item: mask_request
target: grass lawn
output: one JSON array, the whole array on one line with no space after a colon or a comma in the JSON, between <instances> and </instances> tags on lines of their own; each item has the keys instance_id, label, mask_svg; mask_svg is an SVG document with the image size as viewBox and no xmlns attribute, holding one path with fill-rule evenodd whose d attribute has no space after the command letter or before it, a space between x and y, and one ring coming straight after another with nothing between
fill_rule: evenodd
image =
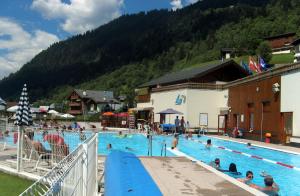
<instances>
[{"instance_id":1,"label":"grass lawn","mask_svg":"<svg viewBox=\"0 0 300 196\"><path fill-rule=\"evenodd\" d=\"M23 179L16 176L9 175L4 173L0 172L0 196L13 196L18 195L28 188L32 183L33 185L33 181Z\"/></svg>"}]
</instances>

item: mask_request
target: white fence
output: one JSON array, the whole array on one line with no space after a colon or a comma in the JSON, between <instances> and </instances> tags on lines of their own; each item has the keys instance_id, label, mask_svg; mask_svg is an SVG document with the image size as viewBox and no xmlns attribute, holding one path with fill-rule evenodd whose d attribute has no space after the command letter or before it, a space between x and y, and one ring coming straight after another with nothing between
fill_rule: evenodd
<instances>
[{"instance_id":1,"label":"white fence","mask_svg":"<svg viewBox=\"0 0 300 196\"><path fill-rule=\"evenodd\" d=\"M22 196L33 195L39 195L80 196L97 196L97 165L98 157L97 153L98 145L98 134L96 133L78 147L61 161L49 172L46 175L36 182L21 194Z\"/></svg>"}]
</instances>

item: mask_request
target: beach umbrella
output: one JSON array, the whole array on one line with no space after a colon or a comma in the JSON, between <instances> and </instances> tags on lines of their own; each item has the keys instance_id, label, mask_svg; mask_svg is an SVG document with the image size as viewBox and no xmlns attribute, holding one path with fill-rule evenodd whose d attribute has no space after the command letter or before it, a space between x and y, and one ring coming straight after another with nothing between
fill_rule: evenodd
<instances>
[{"instance_id":1,"label":"beach umbrella","mask_svg":"<svg viewBox=\"0 0 300 196\"><path fill-rule=\"evenodd\" d=\"M18 109L18 105L10 107L5 111L9 112L11 112L15 113Z\"/></svg>"},{"instance_id":2,"label":"beach umbrella","mask_svg":"<svg viewBox=\"0 0 300 196\"><path fill-rule=\"evenodd\" d=\"M116 115L112 112L106 112L101 115L105 116L111 116Z\"/></svg>"},{"instance_id":3,"label":"beach umbrella","mask_svg":"<svg viewBox=\"0 0 300 196\"><path fill-rule=\"evenodd\" d=\"M17 171L20 171L21 166L21 162L23 141L23 135L22 137L23 130L22 130L24 126L28 126L32 125L32 119L29 102L27 91L27 87L25 83L19 100L17 112L16 110L16 119L14 123L14 124L18 126L18 142L17 161Z\"/></svg>"},{"instance_id":4,"label":"beach umbrella","mask_svg":"<svg viewBox=\"0 0 300 196\"><path fill-rule=\"evenodd\" d=\"M157 113L158 114L163 114L167 115L168 113L169 117L169 125L170 123L170 115L173 114L177 114L181 115L184 113L175 110L171 108L169 108L167 109Z\"/></svg>"},{"instance_id":5,"label":"beach umbrella","mask_svg":"<svg viewBox=\"0 0 300 196\"><path fill-rule=\"evenodd\" d=\"M64 114L62 115L61 116L61 117L66 118L74 118L76 117L70 114Z\"/></svg>"}]
</instances>

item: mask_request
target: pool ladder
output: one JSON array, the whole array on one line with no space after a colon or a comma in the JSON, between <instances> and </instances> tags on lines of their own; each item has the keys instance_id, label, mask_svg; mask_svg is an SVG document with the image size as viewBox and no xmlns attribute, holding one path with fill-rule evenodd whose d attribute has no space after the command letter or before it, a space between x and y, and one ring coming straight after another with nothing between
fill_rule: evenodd
<instances>
[{"instance_id":1,"label":"pool ladder","mask_svg":"<svg viewBox=\"0 0 300 196\"><path fill-rule=\"evenodd\" d=\"M166 151L167 149L166 144L164 141L162 144L161 152L161 156L163 156L163 153L166 158Z\"/></svg>"}]
</instances>

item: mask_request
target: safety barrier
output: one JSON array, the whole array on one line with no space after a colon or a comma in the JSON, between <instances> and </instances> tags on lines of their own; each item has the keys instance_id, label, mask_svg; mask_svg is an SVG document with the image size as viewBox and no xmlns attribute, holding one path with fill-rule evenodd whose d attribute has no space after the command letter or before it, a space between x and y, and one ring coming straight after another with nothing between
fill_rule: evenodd
<instances>
[{"instance_id":1,"label":"safety barrier","mask_svg":"<svg viewBox=\"0 0 300 196\"><path fill-rule=\"evenodd\" d=\"M62 160L50 171L43 177L27 189L20 195L24 196L31 195L68 195L81 196L93 196L97 195L97 158L98 134L94 133L93 135Z\"/></svg>"}]
</instances>

